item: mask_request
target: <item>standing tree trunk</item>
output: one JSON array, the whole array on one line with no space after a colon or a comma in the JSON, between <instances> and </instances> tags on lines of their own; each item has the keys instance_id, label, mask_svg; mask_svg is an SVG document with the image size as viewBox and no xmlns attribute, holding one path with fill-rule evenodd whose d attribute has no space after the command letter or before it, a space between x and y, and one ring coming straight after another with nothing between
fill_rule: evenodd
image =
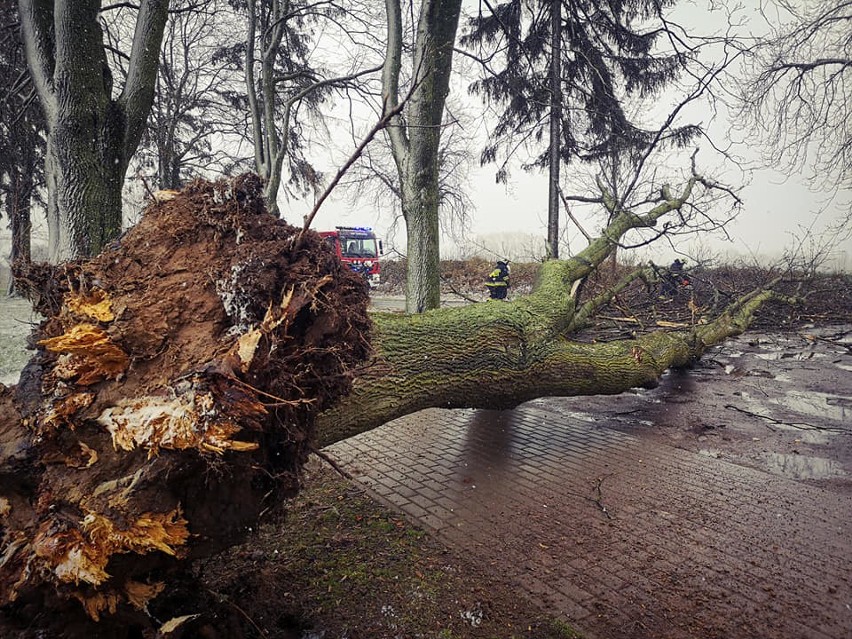
<instances>
[{"instance_id":1,"label":"standing tree trunk","mask_svg":"<svg viewBox=\"0 0 852 639\"><path fill-rule=\"evenodd\" d=\"M99 0L19 0L20 16L28 63L47 121L46 177L48 192L49 255L52 262L97 253L121 232L121 190L128 163L138 144L152 103L160 45L168 13L168 0L142 0L139 7L125 84L119 96L113 99L113 80L106 56L102 29L98 21L101 4Z\"/></svg>"},{"instance_id":2,"label":"standing tree trunk","mask_svg":"<svg viewBox=\"0 0 852 639\"><path fill-rule=\"evenodd\" d=\"M444 107L449 88L453 49L461 7L461 0L422 0L413 56L412 86L408 104L403 115L394 118L388 131L401 186L403 216L407 227L407 250L406 311L412 315L440 306L439 265L439 204L438 163ZM399 79L402 55L402 20L399 0L386 0L388 19L388 40L386 60L383 72L383 95L386 110L399 105Z\"/></svg>"},{"instance_id":3,"label":"standing tree trunk","mask_svg":"<svg viewBox=\"0 0 852 639\"><path fill-rule=\"evenodd\" d=\"M267 210L276 217L280 214L277 202L277 195L280 187L282 166L286 153L286 135L280 136L276 123L275 62L278 55L285 29L285 16L289 10L290 3L285 0L273 0L270 14L267 21L265 14L258 15L257 0L249 0L247 4L248 28L245 65L247 94L252 126L256 171L264 182L264 194ZM258 86L255 73L256 41L258 26L261 30L260 81Z\"/></svg>"},{"instance_id":4,"label":"standing tree trunk","mask_svg":"<svg viewBox=\"0 0 852 639\"><path fill-rule=\"evenodd\" d=\"M559 235L560 175L561 157L560 150L562 118L561 61L561 8L562 0L551 0L551 50L550 73L550 93L549 136L550 140L549 155L549 180L547 248L547 257L553 259L559 259Z\"/></svg>"},{"instance_id":5,"label":"standing tree trunk","mask_svg":"<svg viewBox=\"0 0 852 639\"><path fill-rule=\"evenodd\" d=\"M264 193L268 212L280 216L277 197L283 183L300 184L314 188L320 184L320 175L305 158L293 130L300 122L299 110L303 110L316 115L323 96L331 88L349 88L357 78L379 71L379 67L360 70L342 76L324 77L323 70L311 68L308 41L314 46L313 38L338 21L333 3L300 4L285 0L249 0L245 5L247 16L247 29L244 65L246 96L250 118L255 170L264 182ZM285 160L288 164L289 175L285 176ZM293 44L304 39L301 47Z\"/></svg>"}]
</instances>

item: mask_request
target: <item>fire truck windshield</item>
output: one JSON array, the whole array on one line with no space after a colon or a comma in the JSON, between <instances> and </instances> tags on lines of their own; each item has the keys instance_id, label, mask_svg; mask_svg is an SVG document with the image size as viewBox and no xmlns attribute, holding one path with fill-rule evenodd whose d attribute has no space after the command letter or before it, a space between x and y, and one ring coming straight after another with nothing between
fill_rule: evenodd
<instances>
[{"instance_id":1,"label":"fire truck windshield","mask_svg":"<svg viewBox=\"0 0 852 639\"><path fill-rule=\"evenodd\" d=\"M343 257L352 258L376 258L378 254L376 246L376 240L373 238L348 237L340 235L340 241L341 253Z\"/></svg>"}]
</instances>

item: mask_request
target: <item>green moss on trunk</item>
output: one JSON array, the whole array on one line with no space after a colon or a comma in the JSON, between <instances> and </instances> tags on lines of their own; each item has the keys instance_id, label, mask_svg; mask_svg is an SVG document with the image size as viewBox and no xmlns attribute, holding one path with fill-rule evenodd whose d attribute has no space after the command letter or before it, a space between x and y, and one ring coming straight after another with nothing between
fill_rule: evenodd
<instances>
[{"instance_id":1,"label":"green moss on trunk","mask_svg":"<svg viewBox=\"0 0 852 639\"><path fill-rule=\"evenodd\" d=\"M688 200L696 180L691 179L677 198L664 189L664 201L642 216L625 211L617 213L606 230L581 253L565 261L554 260L543 263L534 292L513 302L491 301L453 309L438 309L416 315L374 314L374 359L357 377L351 394L341 404L319 416L319 445L325 445L378 426L397 417L430 407L508 408L537 397L620 393L635 387L654 386L665 369L686 365L701 356L708 348L744 331L759 306L773 296L772 291L756 291L737 301L714 322L688 330L645 334L635 339L600 343L581 343L568 339L608 296L589 302L578 312L571 292L573 284L590 274L614 251L619 238L632 228L653 226L660 217L681 207ZM614 286L611 293L637 275L633 274Z\"/></svg>"},{"instance_id":2,"label":"green moss on trunk","mask_svg":"<svg viewBox=\"0 0 852 639\"><path fill-rule=\"evenodd\" d=\"M414 316L375 314L374 360L356 379L352 394L332 410L322 413L319 428L320 445L325 445L378 426L397 417L430 407L509 408L538 397L620 393L635 387L652 387L667 368L684 366L698 359L708 348L744 331L758 307L773 295L768 290L757 294L711 323L682 331L657 331L634 339L599 343L574 342L562 336L560 314L540 314L540 292L512 303L494 301L453 309L442 309Z\"/></svg>"}]
</instances>

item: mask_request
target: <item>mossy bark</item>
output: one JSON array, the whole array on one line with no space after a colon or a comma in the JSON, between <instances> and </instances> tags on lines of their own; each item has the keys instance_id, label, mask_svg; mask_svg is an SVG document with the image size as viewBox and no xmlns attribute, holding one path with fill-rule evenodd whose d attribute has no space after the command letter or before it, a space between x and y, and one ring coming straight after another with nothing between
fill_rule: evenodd
<instances>
[{"instance_id":1,"label":"mossy bark","mask_svg":"<svg viewBox=\"0 0 852 639\"><path fill-rule=\"evenodd\" d=\"M561 335L564 322L556 312L543 315L536 312L535 296L512 303L491 301L459 309L442 309L415 316L373 314L375 359L356 379L352 393L334 408L321 414L318 426L319 445L326 445L371 429L393 419L428 407L510 408L537 397L617 394L635 387L654 387L665 369L687 365L700 357L708 348L744 331L756 309L773 294L763 290L708 324L681 331L658 331L629 340L593 343L573 341Z\"/></svg>"},{"instance_id":2,"label":"mossy bark","mask_svg":"<svg viewBox=\"0 0 852 639\"><path fill-rule=\"evenodd\" d=\"M511 302L493 300L460 308L438 309L417 315L374 314L373 361L357 374L352 393L335 407L319 415L318 444L323 446L378 426L393 419L428 407L508 408L538 397L620 393L635 387L653 387L666 369L686 365L700 357L708 348L744 331L759 306L773 296L771 290L755 291L734 303L714 321L685 330L652 332L630 340L595 343L572 341L570 336L584 326L599 305L607 302L608 295L600 295L578 308L571 292L573 285L596 269L617 246L618 238L632 228L653 225L659 217L684 205L695 182L690 181L678 198L671 196L646 214L618 213L601 236L571 260L544 262L534 292ZM634 274L614 286L613 291L624 285Z\"/></svg>"}]
</instances>

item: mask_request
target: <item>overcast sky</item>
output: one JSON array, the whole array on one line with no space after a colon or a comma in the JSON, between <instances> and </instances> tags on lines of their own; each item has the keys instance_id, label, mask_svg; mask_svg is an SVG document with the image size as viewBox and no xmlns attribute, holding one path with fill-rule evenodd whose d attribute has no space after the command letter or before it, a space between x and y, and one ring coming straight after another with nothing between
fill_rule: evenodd
<instances>
[{"instance_id":1,"label":"overcast sky","mask_svg":"<svg viewBox=\"0 0 852 639\"><path fill-rule=\"evenodd\" d=\"M732 168L725 176L731 186L748 184L741 193L744 205L738 217L728 227L729 240L722 234L702 238L699 243L721 254L749 256L758 255L766 259L774 258L795 245L809 229L814 238L849 214L852 203L848 190L828 204L829 194L810 191L802 175L786 176L772 169L756 170L746 174ZM468 232L462 235L468 240L488 234L546 235L547 209L547 181L544 173L527 174L519 169L512 172L510 186L494 184L494 165L479 168L473 165L469 176L470 194L473 204ZM347 202L333 198L321 210L314 225L318 229L339 225L373 225L378 232L387 236L392 214L378 212L366 205L354 208ZM708 1L682 2L676 18L685 25L695 24L706 30L722 28L727 24L723 13L708 11ZM731 125L723 116L716 119L708 112L693 112L693 119L710 126L716 140L726 143ZM852 239L845 239L833 252L833 264L852 271ZM732 151L750 161L758 160L754 139L735 143ZM570 220L561 223L568 234L571 249L583 247L585 241L579 232L570 228ZM310 204L288 203L281 210L290 210L298 220ZM744 27L754 33L766 28L753 12ZM667 259L673 255L671 249L661 244L654 250ZM400 232L388 239L404 250L404 235ZM688 252L696 246L696 239L679 243L680 249ZM589 232L601 225L594 219L585 219ZM452 238L446 238L447 253L455 253ZM456 84L459 93L468 82L461 78ZM476 8L478 0L465 0L468 8ZM704 142L699 158L705 157L709 145Z\"/></svg>"}]
</instances>

